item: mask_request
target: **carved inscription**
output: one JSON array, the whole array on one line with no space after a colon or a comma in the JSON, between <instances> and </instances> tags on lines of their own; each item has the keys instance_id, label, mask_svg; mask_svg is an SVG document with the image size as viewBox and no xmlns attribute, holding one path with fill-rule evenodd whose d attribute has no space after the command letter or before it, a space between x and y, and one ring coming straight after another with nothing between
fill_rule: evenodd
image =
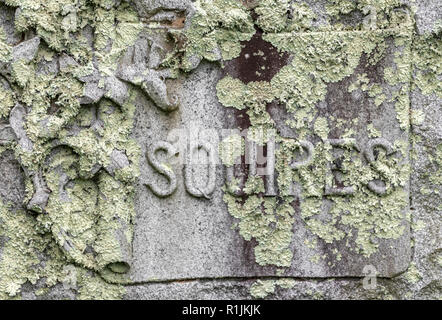
<instances>
[{"instance_id":1,"label":"carved inscription","mask_svg":"<svg viewBox=\"0 0 442 320\"><path fill-rule=\"evenodd\" d=\"M186 154L183 158L185 162L182 167L182 172L184 179L184 187L190 195L199 198L211 199L211 194L215 191L217 166L224 168L226 189L233 196L244 196L243 189L248 178L253 176L262 178L265 186L264 196L270 197L278 195L276 179L275 161L277 150L283 145L271 139L263 145L251 140L247 141L245 155L236 157L234 165L223 165L218 159L217 148L208 142L202 142L194 143L185 150ZM342 165L344 150L349 151L356 156L363 157L367 165L381 175L385 180L373 180L366 183L367 189L380 196L387 194L388 176L382 173L387 169L377 162L377 152L383 149L387 156L392 156L395 152L393 146L388 140L381 138L369 139L365 146L358 145L356 139L350 138L342 139L329 139L324 142L330 147L332 156L327 165L327 173L324 183L324 196L352 196L355 192L355 185L343 185L342 180L349 173ZM178 148L169 142L161 141L152 145L146 155L147 160L154 170L165 178L168 182L166 187L160 187L151 182L145 184L157 197L166 197L172 195L177 190L177 174L171 164L167 162L161 162L158 158L158 152L164 152L166 160L179 153ZM309 140L297 141L299 148L293 155L293 160L290 164L291 169L296 170L309 167L313 163L315 154L315 146ZM294 184L287 195L299 196Z\"/></svg>"},{"instance_id":2,"label":"carved inscription","mask_svg":"<svg viewBox=\"0 0 442 320\"><path fill-rule=\"evenodd\" d=\"M157 158L156 153L159 151L165 151L168 157L173 156L175 149L170 143L162 141L157 143L152 146L151 151L146 153L147 159L149 163L156 171L164 176L169 181L169 185L166 189L162 189L155 185L150 183L147 185L156 196L161 197L166 197L172 195L176 191L177 187L177 178L175 172L171 168L160 162Z\"/></svg>"},{"instance_id":3,"label":"carved inscription","mask_svg":"<svg viewBox=\"0 0 442 320\"><path fill-rule=\"evenodd\" d=\"M188 153L184 171L186 191L191 195L199 198L203 197L210 200L210 194L212 194L215 189L216 170L215 157L215 151L212 145L206 142L207 143L198 143L192 147ZM194 177L194 173L204 171L202 170L198 170L201 164L194 164L195 157L195 152L199 152L197 151L202 150L207 153L207 165L208 177L206 185L203 187L196 185Z\"/></svg>"}]
</instances>

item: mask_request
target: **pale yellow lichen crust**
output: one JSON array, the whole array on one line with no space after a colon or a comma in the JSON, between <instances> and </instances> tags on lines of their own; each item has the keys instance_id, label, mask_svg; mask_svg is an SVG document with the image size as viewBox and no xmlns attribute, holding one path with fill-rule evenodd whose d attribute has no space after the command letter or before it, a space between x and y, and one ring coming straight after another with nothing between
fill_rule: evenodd
<instances>
[{"instance_id":1,"label":"pale yellow lichen crust","mask_svg":"<svg viewBox=\"0 0 442 320\"><path fill-rule=\"evenodd\" d=\"M46 277L46 286L51 287L63 280L62 273L63 265L74 264L77 276L78 298L121 298L125 288L107 283L97 273L110 265L116 273L122 272L119 262L125 259L122 244L131 244L133 235L132 228L134 213L134 191L133 184L138 174L139 146L130 138L135 108L133 102L138 92L129 86L128 98L120 104L105 98L93 106L80 104L85 84L77 79L90 75L96 67L100 79L111 76L116 71L119 60L128 48L134 43L143 27L135 11L126 2L115 6L113 1L58 0L24 1L7 0L5 4L17 8L15 30L27 34L34 34L41 40L34 58L13 60L14 47L7 43L4 30L0 30L0 62L10 65L11 70L7 86L0 83L0 117L7 118L11 109L18 104L25 106L27 112L24 127L32 148L24 148L21 144L10 144L25 172L38 172L50 191L44 213L34 217L24 212L11 213L2 205L2 221L15 224L2 229L2 235L6 240L0 263L2 286L0 292L12 297L19 296L21 285L27 281L34 283ZM125 155L130 163L125 167L107 171L100 169L110 167L112 154L116 150ZM29 201L35 191L33 183L27 178L25 202ZM39 262L39 252L48 252L48 262ZM43 65L54 66L58 68L41 69ZM97 86L103 88L103 79Z\"/></svg>"}]
</instances>

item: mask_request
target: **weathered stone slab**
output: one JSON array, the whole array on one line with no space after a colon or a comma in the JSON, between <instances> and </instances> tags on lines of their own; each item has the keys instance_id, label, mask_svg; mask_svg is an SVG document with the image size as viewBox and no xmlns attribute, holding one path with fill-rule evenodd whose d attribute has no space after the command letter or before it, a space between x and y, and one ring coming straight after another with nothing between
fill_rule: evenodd
<instances>
[{"instance_id":1,"label":"weathered stone slab","mask_svg":"<svg viewBox=\"0 0 442 320\"><path fill-rule=\"evenodd\" d=\"M92 1L47 6L47 0L0 1L0 299L103 299L202 298L357 299L440 299L441 288L441 174L442 155L440 111L441 99L441 5L439 0L404 1L168 0ZM125 287L114 283L132 283Z\"/></svg>"},{"instance_id":2,"label":"weathered stone slab","mask_svg":"<svg viewBox=\"0 0 442 320\"><path fill-rule=\"evenodd\" d=\"M225 69L204 62L194 71L181 79L179 109L171 113L160 112L146 97L138 99L136 122L133 135L142 147L141 175L136 188L136 220L130 281L139 282L176 279L271 276L324 277L364 276L372 271L383 277L390 277L406 269L411 259L409 225L406 218L408 210L408 81L396 75L409 74L408 52L410 43L407 32L396 31L378 31L378 41L368 53L360 52L351 43L362 43L376 38L375 32L311 33L275 36L270 40L278 45L281 52L258 34L243 49L240 57L228 63ZM317 82L303 84L296 62L302 63L302 54L320 57L321 49L325 55L337 51L342 55L328 56L341 74L331 81L324 81L326 94L308 110L300 108L294 111L290 103L290 94L297 95L287 86L287 100L267 103L266 109L277 131L276 148L276 168L284 155L279 151L289 147L292 160L286 163L294 186L284 185L284 170L275 169L274 190L270 189L268 176L262 176L266 190L253 196L278 202L286 201L293 211L287 220L291 237L288 246L279 248L277 234L274 249L265 249L267 239L247 241L241 236L248 232L243 221L233 218L227 205L225 184L229 168L218 160L218 142L226 137L226 129L251 129L250 113L220 105L220 81L241 80L245 85L274 80L285 65L292 81L299 81L293 89L312 91L306 96L318 94ZM214 152L215 177L208 174L212 167L201 164L186 180L186 163L189 147L201 141L202 158L206 158L205 143ZM256 256L257 252L264 254L281 254L290 264L275 266ZM251 166L244 163L233 171L250 176ZM263 232L276 233L278 219L263 227ZM325 61L311 60L307 63L320 69ZM254 195L238 194L238 205ZM290 54L289 46L297 44L298 55ZM264 148L268 153L271 147L267 143ZM227 95L234 97L235 89Z\"/></svg>"}]
</instances>

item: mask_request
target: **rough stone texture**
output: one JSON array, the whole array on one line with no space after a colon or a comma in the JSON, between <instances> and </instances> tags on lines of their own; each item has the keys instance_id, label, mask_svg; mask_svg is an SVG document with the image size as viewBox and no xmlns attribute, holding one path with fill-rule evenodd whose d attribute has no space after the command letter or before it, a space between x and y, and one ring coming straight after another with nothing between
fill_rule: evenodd
<instances>
[{"instance_id":1,"label":"rough stone texture","mask_svg":"<svg viewBox=\"0 0 442 320\"><path fill-rule=\"evenodd\" d=\"M14 158L11 151L2 153L0 160L2 164L0 168L0 184L3 186L0 191L0 194L3 200L3 201L12 202L15 207L19 207L24 194L24 182L22 173L19 164Z\"/></svg>"},{"instance_id":2,"label":"rough stone texture","mask_svg":"<svg viewBox=\"0 0 442 320\"><path fill-rule=\"evenodd\" d=\"M197 197L189 194L183 165L186 144L194 142L192 134L203 128L216 129L238 128L245 124L237 118L241 111L223 107L216 96L216 84L228 74L245 81L269 81L291 58L287 56L274 57L263 63L269 68L259 78L255 78L254 59L249 66L243 60L247 45L238 60L228 61L224 70L219 63L196 60L194 71L176 78L166 69L161 69L160 62L172 49L171 40L163 30L188 28L195 9L193 1L153 0L131 0L142 22L148 26L118 63L120 69L78 77L86 86L79 104L89 106L106 97L121 107L129 101L129 92L133 87L140 91L134 102L135 112L132 134L141 150L140 175L135 182L135 212L132 248L124 248L125 259L111 266L111 275L103 274L106 281L126 283L120 296L125 299L247 299L254 297L277 299L440 299L442 292L441 166L442 162L442 98L436 94L424 94L419 87L405 88L411 99L411 131L405 133L400 130L393 103L386 102L382 115L357 91L350 95L346 89L361 73L367 73L389 93L392 86L376 78L393 62L396 47L392 45L383 60L370 70L358 67L354 74L342 81L329 84L327 98L316 105L326 119L338 114L358 116L361 121L356 124L348 122L340 130L335 122L330 124L333 138L339 138L346 129L355 129L359 145L367 145L366 125L372 122L387 140L410 142L410 159L407 154L401 165L411 164L410 186L403 189L410 202L411 220L403 219L405 231L399 239L380 240L380 250L369 259L349 250L344 241L332 245L322 242L314 249L304 244L306 239L313 240L298 212L293 227L293 237L290 247L294 254L291 266L283 270L273 266L259 266L255 260L256 241L246 241L232 226L236 221L229 213L223 198L226 172L224 166L216 165L215 190L208 195L201 191L207 183L206 166L196 166L194 172ZM54 282L63 282L47 287L47 274L38 280L30 276L21 287L21 299L74 299L80 297L111 298L116 285L70 281L64 272ZM11 150L0 149L0 195L2 203L9 203L11 211L25 210L29 195L25 195L25 179L32 177L35 188L40 184L34 180L38 174L29 171ZM13 48L12 61L32 61L43 42L32 29L20 35L13 27L15 9L6 6L0 0L0 23L6 34L6 42ZM416 7L416 31L419 36L436 32L442 16L442 7L438 0L404 2ZM177 177L167 180L167 168L154 170L149 156L155 143L165 140L174 145L177 133L187 132L192 139L178 141L168 160ZM108 165L96 164L83 178L95 182L104 171L113 177L133 163L128 152L115 148L110 152ZM0 148L8 146L15 138L20 146L28 136L18 134L13 116L17 106L12 110L10 122L0 122ZM267 107L283 137L297 138L295 134L283 123L287 114L274 102ZM55 57L38 68L51 74L78 64L71 57ZM314 25L319 26L326 23L324 1L306 1L317 16ZM114 111L91 108L93 127L98 133L104 125L103 115ZM373 265L378 273L375 287L367 286L366 265ZM84 127L85 119L68 126L68 135L77 135ZM213 132L199 132L199 139L216 144ZM0 262L5 257L4 247L10 239L0 233ZM114 237L127 240L128 228L115 230ZM10 64L0 78L0 84L9 82ZM106 1L105 10L120 5L120 1ZM336 263L332 249L338 249L343 258ZM163 148L156 155L160 162L166 160ZM344 18L350 21L359 19L358 15ZM74 187L72 183L63 185L61 189ZM39 253L39 261L46 261L43 253ZM81 278L81 271L74 271L75 277ZM267 49L259 42L256 49ZM164 194L172 186L171 196ZM17 93L23 90L14 84ZM15 290L8 288L9 296ZM243 1L249 5L256 1ZM70 263L62 259L62 265Z\"/></svg>"},{"instance_id":3,"label":"rough stone texture","mask_svg":"<svg viewBox=\"0 0 442 320\"><path fill-rule=\"evenodd\" d=\"M440 13L442 10L442 5L440 2L431 0L423 0L417 2L418 12L417 10L416 24L419 34L431 33L440 19Z\"/></svg>"}]
</instances>

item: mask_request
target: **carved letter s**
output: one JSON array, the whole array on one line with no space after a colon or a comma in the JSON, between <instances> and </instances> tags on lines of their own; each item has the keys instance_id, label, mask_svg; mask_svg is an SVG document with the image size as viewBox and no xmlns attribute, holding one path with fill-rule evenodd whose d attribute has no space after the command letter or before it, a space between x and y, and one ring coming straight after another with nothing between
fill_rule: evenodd
<instances>
[{"instance_id":1,"label":"carved letter s","mask_svg":"<svg viewBox=\"0 0 442 320\"><path fill-rule=\"evenodd\" d=\"M157 172L165 176L169 182L169 187L164 189L159 188L151 183L146 184L147 187L151 189L154 194L159 197L166 197L172 195L176 191L177 187L177 179L176 175L172 170L168 168L156 158L156 153L159 151L164 151L167 153L167 157L170 157L175 154L175 149L170 143L166 142L157 142L151 147L151 151L146 153L146 156L149 163Z\"/></svg>"}]
</instances>

